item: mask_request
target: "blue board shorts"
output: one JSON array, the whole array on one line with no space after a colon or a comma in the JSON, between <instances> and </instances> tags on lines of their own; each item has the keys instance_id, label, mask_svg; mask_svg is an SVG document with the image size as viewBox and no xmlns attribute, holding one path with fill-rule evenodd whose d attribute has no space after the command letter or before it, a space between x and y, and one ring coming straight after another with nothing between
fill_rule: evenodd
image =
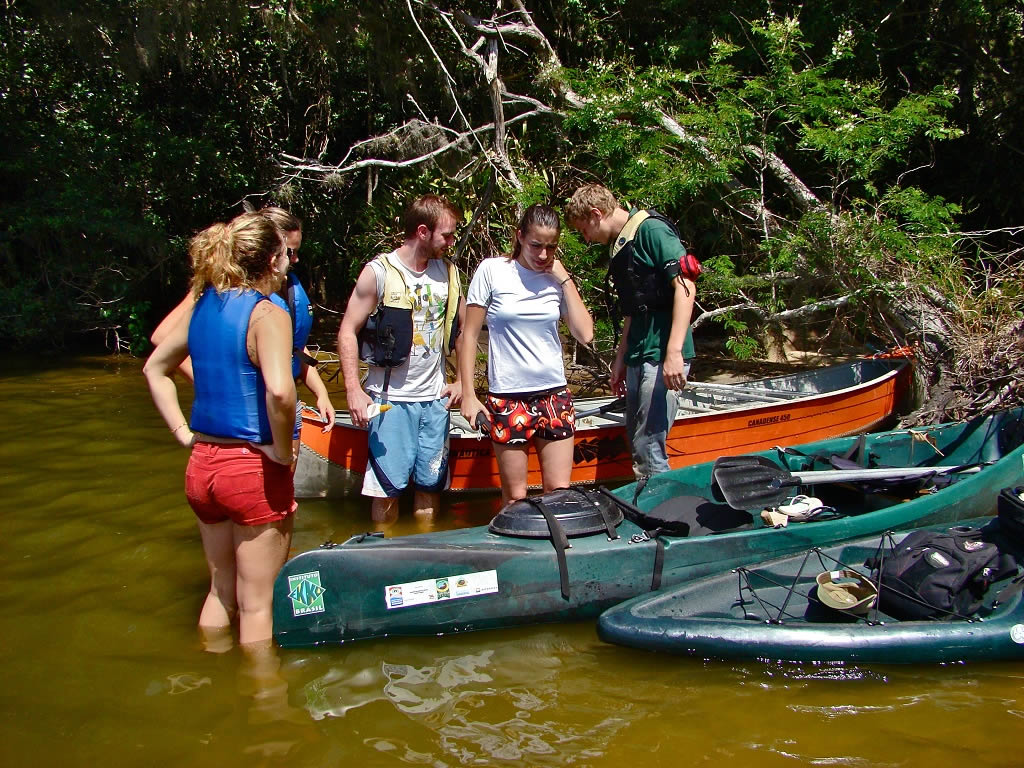
<instances>
[{"instance_id":1,"label":"blue board shorts","mask_svg":"<svg viewBox=\"0 0 1024 768\"><path fill-rule=\"evenodd\" d=\"M391 498L398 497L411 482L416 490L432 493L446 489L450 484L448 439L450 419L446 398L423 402L389 402L391 408L370 420L368 431L368 461L361 494L368 497Z\"/></svg>"}]
</instances>

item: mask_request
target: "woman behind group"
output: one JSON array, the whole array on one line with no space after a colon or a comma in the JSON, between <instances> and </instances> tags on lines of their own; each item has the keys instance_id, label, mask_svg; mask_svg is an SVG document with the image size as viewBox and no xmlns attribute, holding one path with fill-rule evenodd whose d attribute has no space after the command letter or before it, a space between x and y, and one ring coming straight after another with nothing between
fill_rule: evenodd
<instances>
[{"instance_id":1,"label":"woman behind group","mask_svg":"<svg viewBox=\"0 0 1024 768\"><path fill-rule=\"evenodd\" d=\"M277 226L286 245L289 258L289 267L282 293L275 292L268 297L288 313L291 319L293 331L293 357L292 362L293 376L304 383L316 399L317 409L324 424L323 432L329 432L334 426L336 413L325 384L321 378L315 361L306 345L312 326L312 306L303 287L292 269L298 261L298 252L303 240L302 221L288 210L275 206L267 206L257 212ZM190 290L179 304L163 319L153 332L150 339L154 346L159 345L195 302L196 298ZM296 423L293 435L293 450L298 450L302 408L306 407L299 401L296 410ZM191 380L192 376L191 360L187 357L180 367L180 371Z\"/></svg>"},{"instance_id":2,"label":"woman behind group","mask_svg":"<svg viewBox=\"0 0 1024 768\"><path fill-rule=\"evenodd\" d=\"M526 496L529 445L532 440L539 455L545 492L569 485L572 467L575 410L565 377L561 339L558 332L559 318L564 319L573 337L585 344L593 338L593 321L568 273L556 255L561 226L557 211L546 205L531 205L525 212L516 231L512 255L487 259L480 263L468 290L463 354L458 361L464 390L461 412L473 425L481 411L489 415L490 434L499 467L503 504ZM485 407L469 384L474 381L475 355L479 333L485 321L488 327L488 393Z\"/></svg>"},{"instance_id":3,"label":"woman behind group","mask_svg":"<svg viewBox=\"0 0 1024 768\"><path fill-rule=\"evenodd\" d=\"M193 238L189 248L193 269L191 292L194 302L148 359L144 370L155 404L178 442L193 449L186 473L186 496L197 517L212 582L199 619L200 628L214 632L229 627L237 611L241 644L261 643L272 638L272 591L275 575L286 559L296 509L290 466L293 460L292 435L295 416L295 386L291 368L292 330L289 315L266 298L283 284L290 259L279 230L266 216L247 212L228 223L213 225ZM190 426L182 414L172 374L189 355L192 359L195 387Z\"/></svg>"}]
</instances>

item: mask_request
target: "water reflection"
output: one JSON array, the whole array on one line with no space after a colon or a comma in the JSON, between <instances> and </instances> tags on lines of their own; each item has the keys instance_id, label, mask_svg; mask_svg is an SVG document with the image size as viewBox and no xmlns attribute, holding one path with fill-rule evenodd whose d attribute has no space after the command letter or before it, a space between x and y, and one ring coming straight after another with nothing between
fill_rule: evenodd
<instances>
[{"instance_id":1,"label":"water reflection","mask_svg":"<svg viewBox=\"0 0 1024 768\"><path fill-rule=\"evenodd\" d=\"M654 655L600 644L592 622L436 637L386 640L252 656L197 633L195 618L209 582L193 516L183 498L182 479L187 453L173 446L149 399L136 361L64 361L50 370L33 360L20 367L0 367L0 400L9 410L0 423L0 497L3 508L0 633L4 678L0 707L0 765L122 766L159 765L219 768L429 765L573 766L671 768L683 765L791 766L798 765L1013 766L1024 713L1024 666L1005 663L906 668L711 662ZM367 504L356 500L301 502L292 547L297 552L372 529ZM495 511L487 496L446 501L433 523L438 529L486 524ZM388 536L419 532L412 515L402 515Z\"/></svg>"},{"instance_id":2,"label":"water reflection","mask_svg":"<svg viewBox=\"0 0 1024 768\"><path fill-rule=\"evenodd\" d=\"M230 626L226 627L198 627L200 641L204 650L209 653L220 654L229 652L234 646L234 628Z\"/></svg>"},{"instance_id":3,"label":"water reflection","mask_svg":"<svg viewBox=\"0 0 1024 768\"><path fill-rule=\"evenodd\" d=\"M422 738L414 742L397 734L365 739L366 746L405 762L435 764L489 764L496 760L527 765L560 765L603 754L608 745L630 721L644 712L635 708L629 718L617 712L610 714L604 703L617 683L613 678L598 677L582 691L572 681L592 663L586 647L575 644L556 633L542 631L500 640L464 637L455 641L438 641L446 651L456 644L465 652L434 657L428 649L403 646L400 653L383 649L384 661L374 659L365 666L334 667L305 685L306 708L314 719L350 716L354 710L381 701L408 720L411 726L397 731L428 729L435 734L433 750L424 751ZM360 658L355 652L345 662Z\"/></svg>"}]
</instances>

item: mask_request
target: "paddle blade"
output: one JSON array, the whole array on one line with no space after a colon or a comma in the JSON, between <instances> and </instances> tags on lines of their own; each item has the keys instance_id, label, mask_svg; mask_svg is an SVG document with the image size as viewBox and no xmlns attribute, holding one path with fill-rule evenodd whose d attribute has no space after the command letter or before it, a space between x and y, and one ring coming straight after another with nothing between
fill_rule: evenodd
<instances>
[{"instance_id":1,"label":"paddle blade","mask_svg":"<svg viewBox=\"0 0 1024 768\"><path fill-rule=\"evenodd\" d=\"M716 461L712 471L713 481L721 498L736 509L753 510L760 508L777 506L787 499L790 487L804 484L837 483L924 478L976 469L978 465L915 467L896 467L809 471L790 471L782 468L765 458L753 456L721 457Z\"/></svg>"},{"instance_id":2,"label":"paddle blade","mask_svg":"<svg viewBox=\"0 0 1024 768\"><path fill-rule=\"evenodd\" d=\"M793 485L791 473L763 457L749 456L721 457L715 462L712 470L713 484L713 492L735 509L746 510L753 510L777 506L788 498L788 486Z\"/></svg>"}]
</instances>

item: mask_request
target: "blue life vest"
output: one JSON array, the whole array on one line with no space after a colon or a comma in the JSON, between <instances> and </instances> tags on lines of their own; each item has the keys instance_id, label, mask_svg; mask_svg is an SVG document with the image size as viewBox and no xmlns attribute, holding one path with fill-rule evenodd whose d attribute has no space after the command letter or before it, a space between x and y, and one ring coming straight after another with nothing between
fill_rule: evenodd
<instances>
[{"instance_id":1,"label":"blue life vest","mask_svg":"<svg viewBox=\"0 0 1024 768\"><path fill-rule=\"evenodd\" d=\"M292 377L296 379L300 378L303 362L315 365L315 360L311 363L305 359L302 351L305 347L311 331L313 316L311 303L303 287L295 274L289 271L287 278L287 300L277 293L270 295L271 301L289 313L292 322L293 334Z\"/></svg>"},{"instance_id":2,"label":"blue life vest","mask_svg":"<svg viewBox=\"0 0 1024 768\"><path fill-rule=\"evenodd\" d=\"M265 387L262 373L249 359L246 342L250 316L256 305L267 298L253 289L232 289L219 293L209 286L196 303L189 328L188 343L194 371L195 394L191 414L191 430L215 436L249 441L260 444L273 444L273 437L267 413Z\"/></svg>"}]
</instances>

